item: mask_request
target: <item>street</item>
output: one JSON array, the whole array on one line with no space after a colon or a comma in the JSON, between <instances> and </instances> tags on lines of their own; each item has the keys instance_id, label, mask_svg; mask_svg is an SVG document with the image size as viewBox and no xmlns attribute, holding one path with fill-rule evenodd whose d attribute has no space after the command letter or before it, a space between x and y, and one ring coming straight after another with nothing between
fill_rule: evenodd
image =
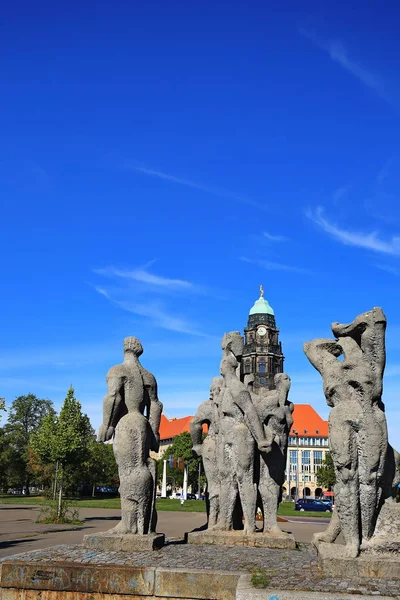
<instances>
[{"instance_id":1,"label":"street","mask_svg":"<svg viewBox=\"0 0 400 600\"><path fill-rule=\"evenodd\" d=\"M15 554L62 544L80 545L85 534L104 531L114 526L120 518L120 510L84 508L80 509L80 518L83 522L83 526L37 524L36 521L40 513L40 508L34 506L2 504L0 508L0 558ZM184 534L202 526L207 522L205 513L170 511L158 511L158 531L165 533L168 539L183 538ZM283 531L293 532L298 542L310 542L313 533L323 531L327 527L328 519L316 519L304 517L290 517L291 521L278 523Z\"/></svg>"}]
</instances>

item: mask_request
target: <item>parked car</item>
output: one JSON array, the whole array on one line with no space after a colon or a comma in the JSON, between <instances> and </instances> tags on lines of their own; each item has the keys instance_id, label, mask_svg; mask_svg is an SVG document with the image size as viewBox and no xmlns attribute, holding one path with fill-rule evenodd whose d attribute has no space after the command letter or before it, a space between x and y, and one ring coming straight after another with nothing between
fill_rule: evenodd
<instances>
[{"instance_id":1,"label":"parked car","mask_svg":"<svg viewBox=\"0 0 400 600\"><path fill-rule=\"evenodd\" d=\"M300 499L296 501L295 510L303 512L303 511L326 512L332 512L332 507L318 500L310 499Z\"/></svg>"},{"instance_id":2,"label":"parked car","mask_svg":"<svg viewBox=\"0 0 400 600\"><path fill-rule=\"evenodd\" d=\"M196 495L191 493L187 493L187 500L194 500L196 499Z\"/></svg>"}]
</instances>

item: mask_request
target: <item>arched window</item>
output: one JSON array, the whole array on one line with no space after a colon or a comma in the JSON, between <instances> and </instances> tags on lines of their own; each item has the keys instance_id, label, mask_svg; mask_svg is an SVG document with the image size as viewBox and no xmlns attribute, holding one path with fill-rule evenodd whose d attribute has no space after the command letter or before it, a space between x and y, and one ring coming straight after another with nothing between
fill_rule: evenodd
<instances>
[{"instance_id":1,"label":"arched window","mask_svg":"<svg viewBox=\"0 0 400 600\"><path fill-rule=\"evenodd\" d=\"M266 371L266 362L264 358L261 358L259 361L259 372L261 373L265 373Z\"/></svg>"}]
</instances>

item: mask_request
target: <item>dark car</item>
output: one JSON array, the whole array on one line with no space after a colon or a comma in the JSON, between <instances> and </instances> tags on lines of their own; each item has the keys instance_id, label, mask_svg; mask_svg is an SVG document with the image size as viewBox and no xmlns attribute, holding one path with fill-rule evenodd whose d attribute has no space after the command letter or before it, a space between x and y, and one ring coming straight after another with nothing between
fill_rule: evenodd
<instances>
[{"instance_id":1,"label":"dark car","mask_svg":"<svg viewBox=\"0 0 400 600\"><path fill-rule=\"evenodd\" d=\"M196 495L191 493L187 493L187 500L194 500L196 499Z\"/></svg>"},{"instance_id":2,"label":"dark car","mask_svg":"<svg viewBox=\"0 0 400 600\"><path fill-rule=\"evenodd\" d=\"M295 508L296 511L300 511L327 512L332 512L332 507L320 501L312 499L300 499L296 501Z\"/></svg>"}]
</instances>

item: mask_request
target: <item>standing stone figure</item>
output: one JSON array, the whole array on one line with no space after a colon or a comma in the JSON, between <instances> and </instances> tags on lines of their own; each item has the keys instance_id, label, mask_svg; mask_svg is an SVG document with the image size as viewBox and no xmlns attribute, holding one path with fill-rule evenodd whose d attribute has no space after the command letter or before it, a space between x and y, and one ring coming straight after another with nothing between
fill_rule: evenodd
<instances>
[{"instance_id":1,"label":"standing stone figure","mask_svg":"<svg viewBox=\"0 0 400 600\"><path fill-rule=\"evenodd\" d=\"M385 339L386 319L380 307L370 311L360 315L349 325L332 323L332 332L337 339L317 339L304 344L304 351L311 363L321 374L327 403L332 409L329 416L329 443L336 474L334 521L326 536L318 536L317 541L333 541L342 530L346 545L345 556L357 557L361 547L365 549L374 534L378 515L387 496L388 478L392 477L388 472L388 450L387 426L382 399L382 382L385 363Z\"/></svg>"},{"instance_id":2,"label":"standing stone figure","mask_svg":"<svg viewBox=\"0 0 400 600\"><path fill-rule=\"evenodd\" d=\"M194 456L201 456L207 481L208 501L208 527L211 528L215 526L217 522L219 511L219 503L220 483L217 458L220 398L221 389L223 384L223 378L216 377L212 381L210 392L210 399L202 403L199 407L197 412L190 425L191 435L193 443L193 452ZM206 438L202 441L203 431L203 424L208 424L208 432Z\"/></svg>"},{"instance_id":3,"label":"standing stone figure","mask_svg":"<svg viewBox=\"0 0 400 600\"><path fill-rule=\"evenodd\" d=\"M260 452L260 460L258 484L258 489L262 505L263 519L264 524L263 528L264 532L270 532L276 535L288 535L281 531L277 523L277 511L282 493L282 487L285 477L288 437L290 429L293 423L292 414L294 408L292 403L287 402L291 383L290 378L287 374L279 373L274 376L275 389L270 391L262 388L252 392L252 399L264 428L266 439L273 439L270 452Z\"/></svg>"},{"instance_id":4,"label":"standing stone figure","mask_svg":"<svg viewBox=\"0 0 400 600\"><path fill-rule=\"evenodd\" d=\"M143 349L139 339L132 337L124 339L124 360L122 364L112 367L107 374L108 392L104 399L103 408L103 421L99 433L99 441L106 441L114 437L113 449L118 467L120 481L121 511L121 521L108 533L123 534L138 534L142 535L155 531L156 519L155 502L156 480L156 463L150 456L150 450L157 452L159 447L159 429L162 407L157 396L157 385L154 376L143 368L139 361Z\"/></svg>"},{"instance_id":5,"label":"standing stone figure","mask_svg":"<svg viewBox=\"0 0 400 600\"><path fill-rule=\"evenodd\" d=\"M220 395L220 416L217 451L218 466L220 482L219 503L219 517L214 529L225 531L233 530L235 507L239 496L244 516L244 533L252 533L256 530L255 521L257 492L254 476L255 443L260 451L269 451L272 443L272 437L268 440L265 436L263 427L252 401L251 396L245 385L237 378L237 368L242 355L244 342L239 332L232 332L224 335L222 342L223 356L220 367L220 371L224 381Z\"/></svg>"}]
</instances>

